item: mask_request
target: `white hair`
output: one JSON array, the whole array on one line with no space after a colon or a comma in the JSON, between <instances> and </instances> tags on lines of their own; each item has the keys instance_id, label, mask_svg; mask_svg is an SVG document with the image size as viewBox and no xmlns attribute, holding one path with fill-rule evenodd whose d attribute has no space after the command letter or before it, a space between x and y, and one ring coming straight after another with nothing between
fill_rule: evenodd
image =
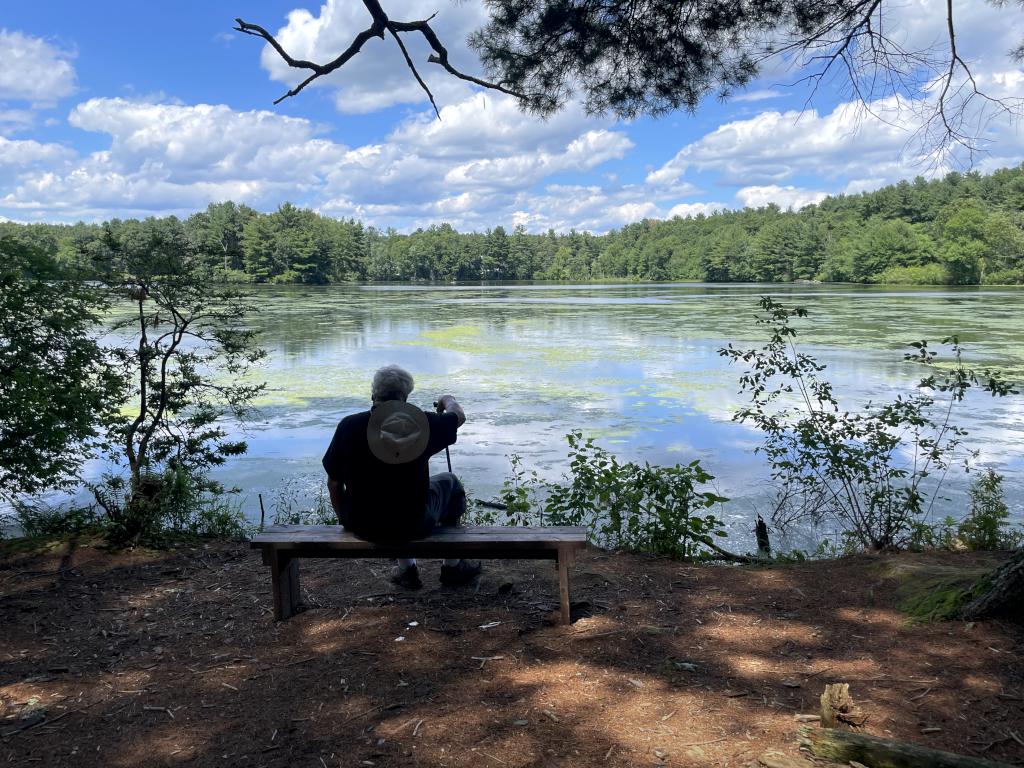
<instances>
[{"instance_id":1,"label":"white hair","mask_svg":"<svg viewBox=\"0 0 1024 768\"><path fill-rule=\"evenodd\" d=\"M381 368L376 371L373 378L371 388L371 397L374 402L380 402L392 400L398 400L405 401L414 388L414 381L412 376L404 369L396 365L390 365Z\"/></svg>"}]
</instances>

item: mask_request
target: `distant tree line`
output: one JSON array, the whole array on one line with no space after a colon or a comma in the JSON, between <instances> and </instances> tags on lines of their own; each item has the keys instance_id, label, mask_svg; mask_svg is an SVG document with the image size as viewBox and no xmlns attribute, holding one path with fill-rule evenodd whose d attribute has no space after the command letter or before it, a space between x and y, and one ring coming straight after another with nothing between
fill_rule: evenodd
<instances>
[{"instance_id":1,"label":"distant tree line","mask_svg":"<svg viewBox=\"0 0 1024 768\"><path fill-rule=\"evenodd\" d=\"M809 280L835 282L926 284L1024 284L1024 165L987 174L953 172L938 180L914 179L867 193L835 196L792 213L773 205L663 221L647 220L598 236L583 232L529 234L520 226L509 232L500 225L484 233L460 233L446 223L406 234L375 228L350 219L338 220L286 203L268 215L232 202L215 203L184 220L173 217L106 221L102 224L0 224L0 234L39 247L70 274L113 271L142 254L184 254L226 281L321 284L361 281L596 280L699 280L713 282L751 282Z\"/></svg>"}]
</instances>

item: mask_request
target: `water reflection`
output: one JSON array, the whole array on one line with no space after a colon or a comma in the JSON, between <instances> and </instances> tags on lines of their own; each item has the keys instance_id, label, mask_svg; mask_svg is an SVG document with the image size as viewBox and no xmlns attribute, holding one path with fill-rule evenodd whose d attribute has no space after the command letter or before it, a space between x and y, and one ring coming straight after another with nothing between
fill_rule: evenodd
<instances>
[{"instance_id":1,"label":"water reflection","mask_svg":"<svg viewBox=\"0 0 1024 768\"><path fill-rule=\"evenodd\" d=\"M271 389L261 403L263 420L250 435L250 454L221 469L222 480L246 488L245 510L255 514L257 492L269 497L288 474L305 473L312 483L320 483L319 458L339 417L366 406L371 372L380 365L396 362L412 371L418 383L412 399L426 408L442 390L455 391L470 417L451 458L476 495L488 496L498 489L507 469L506 455L517 452L544 476L555 477L565 469L565 432L578 427L622 455L662 464L700 458L735 502L728 509L736 527L745 531L754 509L765 505L765 468L752 452L759 436L730 420L739 404L736 369L730 369L716 351L725 344L754 345L765 337L751 320L762 294L807 307L812 316L800 329L799 343L830 366L831 377L848 407L890 397L916 383L921 371L901 360L908 342L960 334L969 357L1024 381L1024 291L974 288L949 290L789 285L514 285L388 286L253 289L263 310L257 322L270 357L264 373ZM959 411L985 461L1006 473L1008 498L1016 516L1024 520L1024 413L1021 398L999 401L971 397ZM942 511L963 505L963 493L953 492Z\"/></svg>"}]
</instances>

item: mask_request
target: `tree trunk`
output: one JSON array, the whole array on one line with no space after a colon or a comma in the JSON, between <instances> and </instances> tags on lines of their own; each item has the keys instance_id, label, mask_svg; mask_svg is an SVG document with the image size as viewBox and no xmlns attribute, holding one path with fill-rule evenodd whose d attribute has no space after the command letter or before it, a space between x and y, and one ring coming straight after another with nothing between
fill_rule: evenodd
<instances>
[{"instance_id":1,"label":"tree trunk","mask_svg":"<svg viewBox=\"0 0 1024 768\"><path fill-rule=\"evenodd\" d=\"M768 530L767 526L762 517L758 514L755 531L758 553L758 557L771 558L771 547Z\"/></svg>"},{"instance_id":2,"label":"tree trunk","mask_svg":"<svg viewBox=\"0 0 1024 768\"><path fill-rule=\"evenodd\" d=\"M983 578L971 591L978 596L971 600L960 612L961 618L970 620L1001 617L1024 621L1024 547L991 574Z\"/></svg>"},{"instance_id":3,"label":"tree trunk","mask_svg":"<svg viewBox=\"0 0 1024 768\"><path fill-rule=\"evenodd\" d=\"M820 722L822 727L829 728L849 728L862 726L865 718L857 712L852 698L849 693L849 685L845 683L827 684L823 693L820 698Z\"/></svg>"}]
</instances>

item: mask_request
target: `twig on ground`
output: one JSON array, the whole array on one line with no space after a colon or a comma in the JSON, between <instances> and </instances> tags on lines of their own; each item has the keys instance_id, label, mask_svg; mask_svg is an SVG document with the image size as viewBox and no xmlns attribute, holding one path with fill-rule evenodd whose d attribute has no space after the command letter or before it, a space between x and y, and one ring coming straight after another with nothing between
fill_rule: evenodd
<instances>
[{"instance_id":1,"label":"twig on ground","mask_svg":"<svg viewBox=\"0 0 1024 768\"><path fill-rule=\"evenodd\" d=\"M63 713L52 719L45 719L33 722L20 728L0 734L0 738L6 740L16 735L29 730L37 726L47 725L51 725L73 714L82 712L90 708L100 702L97 700L83 707Z\"/></svg>"},{"instance_id":2,"label":"twig on ground","mask_svg":"<svg viewBox=\"0 0 1024 768\"><path fill-rule=\"evenodd\" d=\"M690 743L686 743L678 745L680 747L686 747L701 746L720 742L725 740L729 737L724 736L716 739L699 742Z\"/></svg>"}]
</instances>

